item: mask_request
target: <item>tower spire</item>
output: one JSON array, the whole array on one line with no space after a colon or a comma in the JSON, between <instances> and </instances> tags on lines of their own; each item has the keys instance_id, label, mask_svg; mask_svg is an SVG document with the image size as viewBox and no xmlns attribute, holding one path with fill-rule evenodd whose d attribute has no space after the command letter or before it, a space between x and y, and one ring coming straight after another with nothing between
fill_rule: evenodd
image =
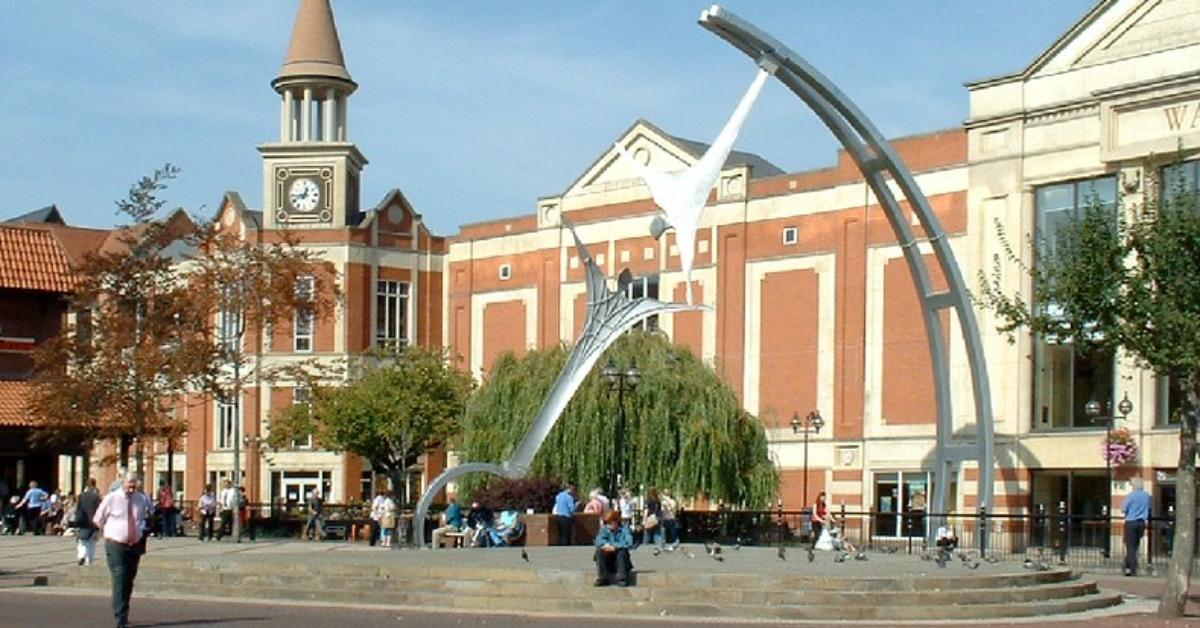
<instances>
[{"instance_id":1,"label":"tower spire","mask_svg":"<svg viewBox=\"0 0 1200 628\"><path fill-rule=\"evenodd\" d=\"M288 50L282 68L272 84L278 92L288 84L313 82L337 84L348 92L353 91L355 84L346 68L332 9L329 0L301 0Z\"/></svg>"}]
</instances>

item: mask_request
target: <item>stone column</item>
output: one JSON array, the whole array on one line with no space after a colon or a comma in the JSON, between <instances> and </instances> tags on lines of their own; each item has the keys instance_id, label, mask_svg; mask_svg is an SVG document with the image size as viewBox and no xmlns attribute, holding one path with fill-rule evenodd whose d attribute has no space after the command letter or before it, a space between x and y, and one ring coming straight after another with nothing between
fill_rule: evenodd
<instances>
[{"instance_id":1,"label":"stone column","mask_svg":"<svg viewBox=\"0 0 1200 628\"><path fill-rule=\"evenodd\" d=\"M337 117L336 94L334 88L327 88L324 100L322 104L324 109L322 118L323 126L323 131L322 136L325 141L337 141L335 130L337 126L336 115Z\"/></svg>"},{"instance_id":2,"label":"stone column","mask_svg":"<svg viewBox=\"0 0 1200 628\"><path fill-rule=\"evenodd\" d=\"M306 86L303 91L303 95L301 111L301 126L300 141L311 141L311 125L312 89Z\"/></svg>"},{"instance_id":3,"label":"stone column","mask_svg":"<svg viewBox=\"0 0 1200 628\"><path fill-rule=\"evenodd\" d=\"M294 140L292 132L293 123L292 119L293 109L293 97L290 89L285 89L283 95L280 125L280 136L281 142L290 142Z\"/></svg>"}]
</instances>

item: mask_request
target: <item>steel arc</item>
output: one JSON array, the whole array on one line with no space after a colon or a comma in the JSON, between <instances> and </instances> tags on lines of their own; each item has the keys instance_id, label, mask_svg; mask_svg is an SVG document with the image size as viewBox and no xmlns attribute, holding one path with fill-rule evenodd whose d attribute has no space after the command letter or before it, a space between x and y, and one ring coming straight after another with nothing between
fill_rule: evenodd
<instances>
[{"instance_id":1,"label":"steel arc","mask_svg":"<svg viewBox=\"0 0 1200 628\"><path fill-rule=\"evenodd\" d=\"M946 235L924 194L894 149L856 105L827 78L804 59L771 36L716 4L701 14L700 24L744 53L778 79L816 114L852 157L886 215L899 244L920 297L935 386L937 434L935 452L936 475L932 513L946 513L950 475L958 463L974 459L979 467L978 498L981 508L992 509L994 485L994 425L988 375L977 321L961 272ZM972 384L976 422L973 442L955 439L948 353L940 312L949 308L956 315L964 340ZM924 245L931 250L949 289L943 292L933 288L929 266L921 249ZM918 219L926 238L919 241L905 215L892 187L900 193Z\"/></svg>"}]
</instances>

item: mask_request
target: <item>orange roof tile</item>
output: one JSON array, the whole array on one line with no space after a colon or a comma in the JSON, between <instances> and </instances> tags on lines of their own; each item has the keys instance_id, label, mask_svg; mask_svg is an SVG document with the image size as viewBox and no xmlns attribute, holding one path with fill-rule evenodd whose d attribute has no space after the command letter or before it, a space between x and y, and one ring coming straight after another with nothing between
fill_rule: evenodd
<instances>
[{"instance_id":1,"label":"orange roof tile","mask_svg":"<svg viewBox=\"0 0 1200 628\"><path fill-rule=\"evenodd\" d=\"M26 407L26 403L32 391L32 386L28 382L20 381L0 381L0 427L26 427L33 426L34 422Z\"/></svg>"},{"instance_id":2,"label":"orange roof tile","mask_svg":"<svg viewBox=\"0 0 1200 628\"><path fill-rule=\"evenodd\" d=\"M5 226L0 228L0 288L35 290L65 293L72 291L74 285L69 258L65 249L57 238L47 230Z\"/></svg>"}]
</instances>

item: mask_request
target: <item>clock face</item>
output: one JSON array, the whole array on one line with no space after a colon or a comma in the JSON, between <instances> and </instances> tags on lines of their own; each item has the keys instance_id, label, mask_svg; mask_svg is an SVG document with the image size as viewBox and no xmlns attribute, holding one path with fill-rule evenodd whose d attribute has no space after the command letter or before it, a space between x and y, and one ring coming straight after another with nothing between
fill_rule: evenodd
<instances>
[{"instance_id":1,"label":"clock face","mask_svg":"<svg viewBox=\"0 0 1200 628\"><path fill-rule=\"evenodd\" d=\"M297 211L310 212L316 209L320 198L320 188L317 182L310 178L298 178L293 181L289 189L288 196L290 206Z\"/></svg>"}]
</instances>

